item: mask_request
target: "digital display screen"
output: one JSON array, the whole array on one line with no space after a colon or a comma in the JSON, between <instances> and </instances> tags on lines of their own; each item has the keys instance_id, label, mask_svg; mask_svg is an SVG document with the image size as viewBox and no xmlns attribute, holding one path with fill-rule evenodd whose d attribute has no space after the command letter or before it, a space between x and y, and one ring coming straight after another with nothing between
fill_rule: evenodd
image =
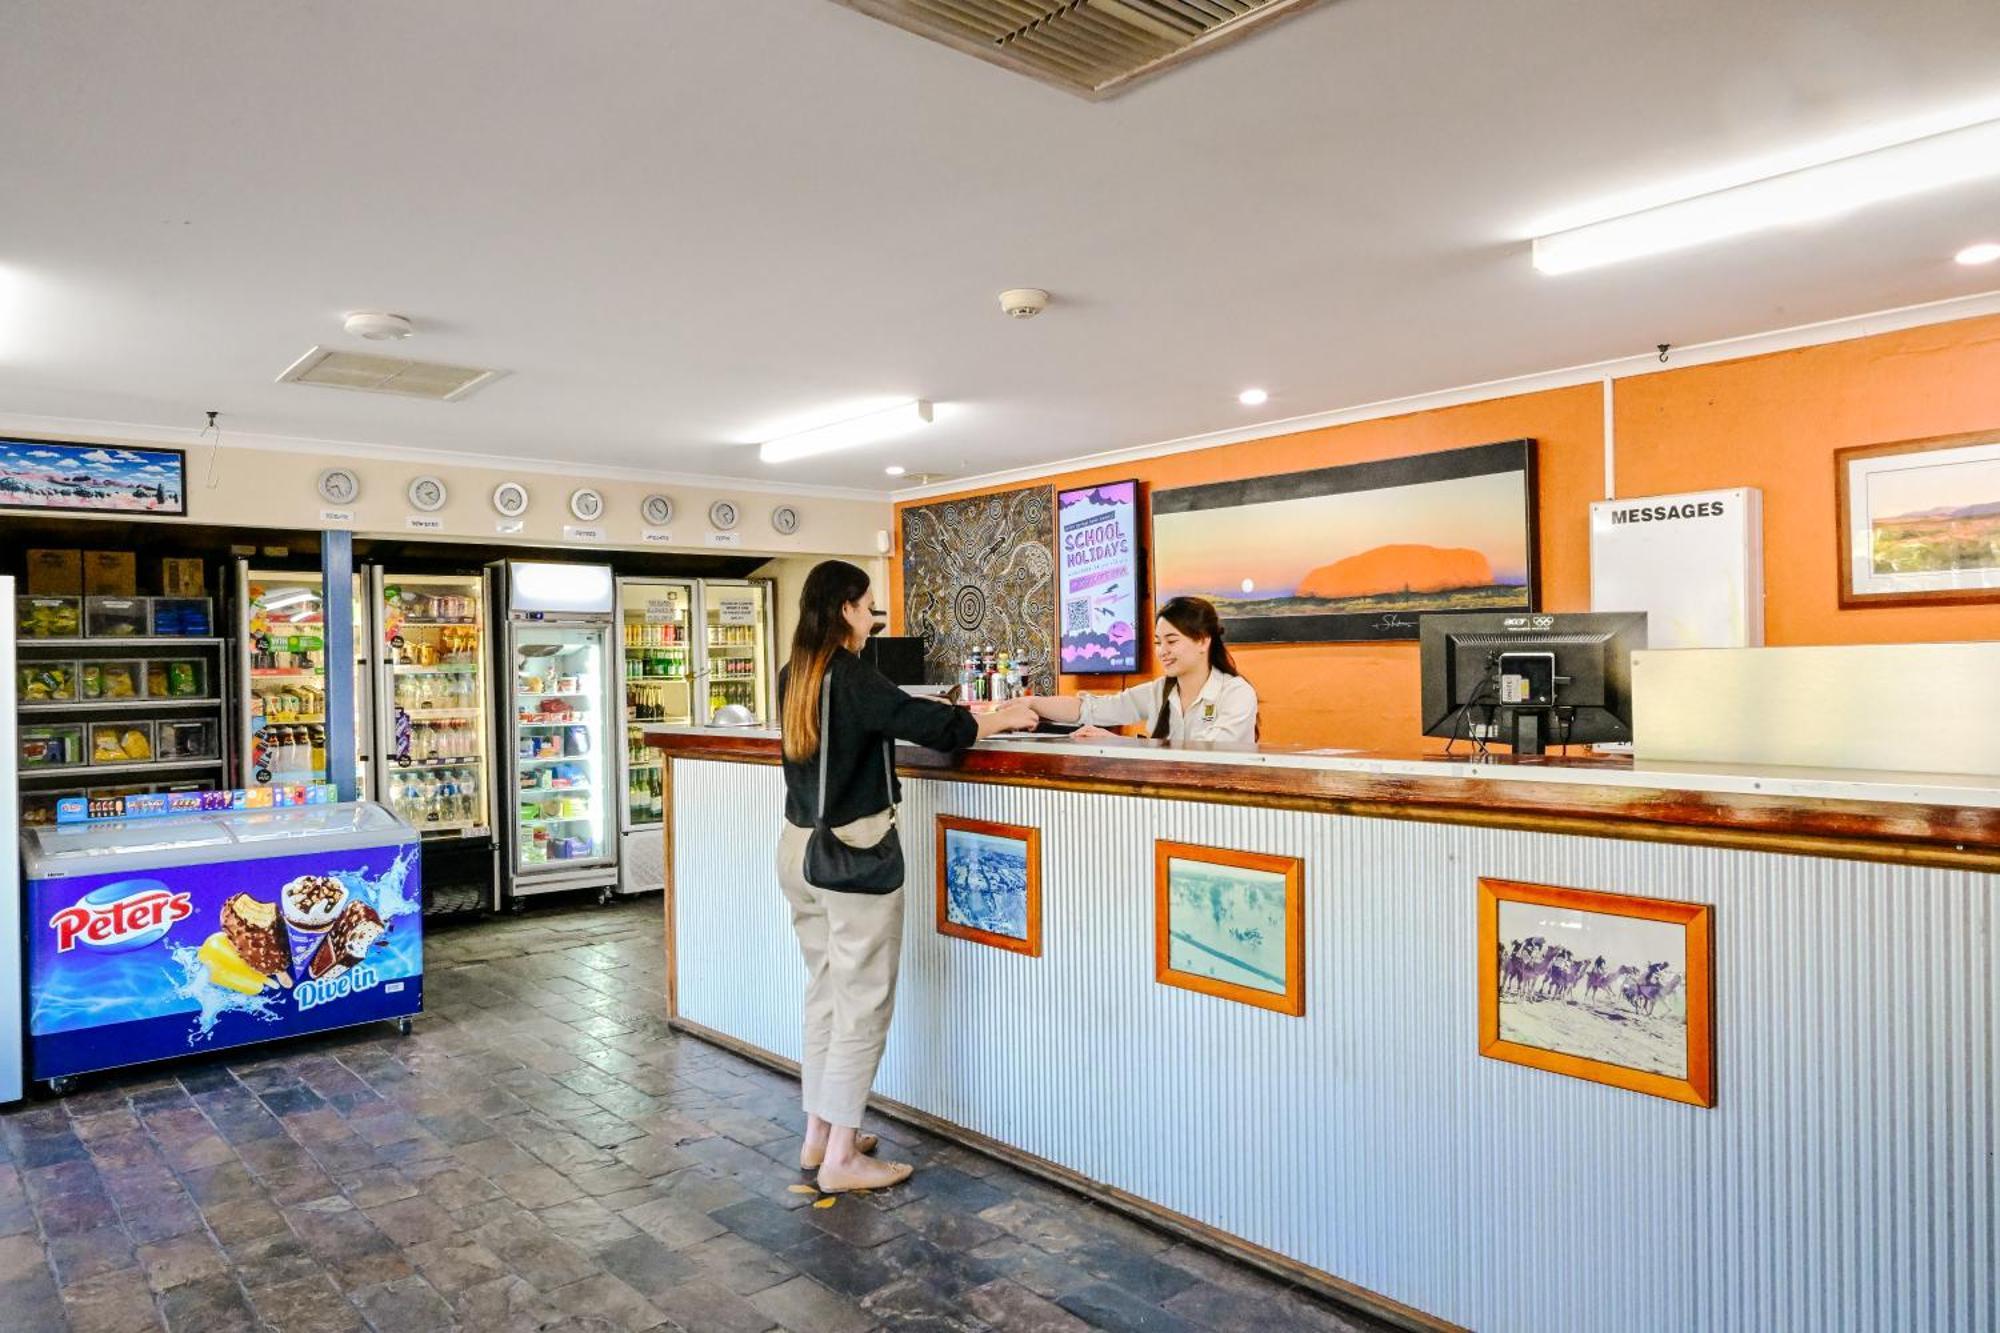
<instances>
[{"instance_id":1,"label":"digital display screen","mask_svg":"<svg viewBox=\"0 0 2000 1333\"><path fill-rule=\"evenodd\" d=\"M1138 529L1138 482L1126 481L1059 492L1057 499L1058 573L1061 671L1070 674L1129 674L1138 670L1140 646L1138 628L1141 594L1142 568Z\"/></svg>"}]
</instances>

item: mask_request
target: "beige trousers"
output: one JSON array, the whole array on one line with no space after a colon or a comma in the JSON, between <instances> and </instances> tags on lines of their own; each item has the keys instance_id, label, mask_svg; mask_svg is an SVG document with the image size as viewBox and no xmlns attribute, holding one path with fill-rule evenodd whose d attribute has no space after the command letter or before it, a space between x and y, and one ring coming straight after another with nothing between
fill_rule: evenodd
<instances>
[{"instance_id":1,"label":"beige trousers","mask_svg":"<svg viewBox=\"0 0 2000 1333\"><path fill-rule=\"evenodd\" d=\"M835 1125L858 1129L885 1043L893 1012L900 957L905 894L902 889L879 895L814 888L805 878L805 854L811 831L784 823L777 855L778 880L788 902L808 975L803 1014L802 1101L805 1110ZM836 829L835 835L853 847L873 846L888 831L894 812L885 812Z\"/></svg>"}]
</instances>

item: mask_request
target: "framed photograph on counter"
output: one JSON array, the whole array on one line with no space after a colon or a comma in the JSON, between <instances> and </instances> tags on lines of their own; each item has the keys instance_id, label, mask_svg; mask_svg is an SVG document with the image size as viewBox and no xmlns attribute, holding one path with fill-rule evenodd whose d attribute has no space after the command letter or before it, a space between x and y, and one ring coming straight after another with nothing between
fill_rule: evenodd
<instances>
[{"instance_id":1,"label":"framed photograph on counter","mask_svg":"<svg viewBox=\"0 0 2000 1333\"><path fill-rule=\"evenodd\" d=\"M1839 450L1835 455L1841 576L1840 600L1842 607L2000 602L2000 428L1993 431Z\"/></svg>"},{"instance_id":2,"label":"framed photograph on counter","mask_svg":"<svg viewBox=\"0 0 2000 1333\"><path fill-rule=\"evenodd\" d=\"M1132 674L1139 669L1141 639L1138 631L1144 569L1138 527L1139 482L1130 480L1062 491L1057 493L1058 605L1061 669L1066 674Z\"/></svg>"},{"instance_id":3,"label":"framed photograph on counter","mask_svg":"<svg viewBox=\"0 0 2000 1333\"><path fill-rule=\"evenodd\" d=\"M1484 1056L1707 1108L1715 1104L1714 1071L1711 909L1708 905L1481 878L1479 885L1479 1049Z\"/></svg>"},{"instance_id":4,"label":"framed photograph on counter","mask_svg":"<svg viewBox=\"0 0 2000 1333\"><path fill-rule=\"evenodd\" d=\"M1041 873L1039 829L940 814L936 816L937 872L937 928L939 933L1035 957L1041 954Z\"/></svg>"},{"instance_id":5,"label":"framed photograph on counter","mask_svg":"<svg viewBox=\"0 0 2000 1333\"><path fill-rule=\"evenodd\" d=\"M1152 496L1154 577L1159 605L1186 593L1214 601L1232 642L1317 642L1416 639L1423 612L1538 610L1535 441L1520 440L1158 492Z\"/></svg>"},{"instance_id":6,"label":"framed photograph on counter","mask_svg":"<svg viewBox=\"0 0 2000 1333\"><path fill-rule=\"evenodd\" d=\"M0 508L83 511L181 516L186 515L185 456L181 450L153 448L129 449L112 446L0 438Z\"/></svg>"},{"instance_id":7,"label":"framed photograph on counter","mask_svg":"<svg viewBox=\"0 0 2000 1333\"><path fill-rule=\"evenodd\" d=\"M1155 962L1157 982L1295 1016L1304 1014L1303 861L1299 858L1163 841L1156 842L1156 884Z\"/></svg>"}]
</instances>

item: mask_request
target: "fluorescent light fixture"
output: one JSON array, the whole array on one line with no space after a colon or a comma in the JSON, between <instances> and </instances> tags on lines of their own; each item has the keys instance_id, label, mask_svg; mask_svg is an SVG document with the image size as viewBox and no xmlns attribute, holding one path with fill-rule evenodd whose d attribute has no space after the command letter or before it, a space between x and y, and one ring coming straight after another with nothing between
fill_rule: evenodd
<instances>
[{"instance_id":1,"label":"fluorescent light fixture","mask_svg":"<svg viewBox=\"0 0 2000 1333\"><path fill-rule=\"evenodd\" d=\"M922 400L913 400L855 417L768 440L760 445L760 461L774 464L898 438L929 425L933 419L932 403Z\"/></svg>"},{"instance_id":2,"label":"fluorescent light fixture","mask_svg":"<svg viewBox=\"0 0 2000 1333\"><path fill-rule=\"evenodd\" d=\"M1686 248L1762 230L1822 221L1877 204L2000 175L2000 119L1988 121L1738 184L1534 238L1533 265L1545 275L1564 274Z\"/></svg>"},{"instance_id":3,"label":"fluorescent light fixture","mask_svg":"<svg viewBox=\"0 0 2000 1333\"><path fill-rule=\"evenodd\" d=\"M1957 263L1967 266L1976 266L1991 263L2000 259L2000 243L1989 242L1971 245L1958 252L1955 258Z\"/></svg>"},{"instance_id":4,"label":"fluorescent light fixture","mask_svg":"<svg viewBox=\"0 0 2000 1333\"><path fill-rule=\"evenodd\" d=\"M903 465L890 465L884 468L886 475L893 477L900 477L905 475L907 470Z\"/></svg>"},{"instance_id":5,"label":"fluorescent light fixture","mask_svg":"<svg viewBox=\"0 0 2000 1333\"><path fill-rule=\"evenodd\" d=\"M286 608L310 601L315 602L320 600L320 592L310 589L297 589L277 595L265 601L263 605L267 612Z\"/></svg>"},{"instance_id":6,"label":"fluorescent light fixture","mask_svg":"<svg viewBox=\"0 0 2000 1333\"><path fill-rule=\"evenodd\" d=\"M1266 390L1254 387L1243 390L1238 396L1238 402L1246 406L1260 406L1267 402L1269 396Z\"/></svg>"}]
</instances>

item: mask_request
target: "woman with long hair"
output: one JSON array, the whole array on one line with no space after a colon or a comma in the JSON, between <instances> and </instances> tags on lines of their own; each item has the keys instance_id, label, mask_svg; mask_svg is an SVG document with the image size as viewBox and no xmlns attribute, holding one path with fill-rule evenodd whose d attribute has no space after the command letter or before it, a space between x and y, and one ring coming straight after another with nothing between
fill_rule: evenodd
<instances>
[{"instance_id":1,"label":"woman with long hair","mask_svg":"<svg viewBox=\"0 0 2000 1333\"><path fill-rule=\"evenodd\" d=\"M1161 608L1155 622L1154 648L1162 679L1142 683L1117 694L1033 698L1028 701L1039 716L1058 723L1083 723L1077 736L1104 735L1110 727L1139 726L1153 739L1231 744L1251 743L1259 736L1258 697L1254 688L1242 677L1225 642L1225 629L1212 603L1199 597L1177 596Z\"/></svg>"},{"instance_id":2,"label":"woman with long hair","mask_svg":"<svg viewBox=\"0 0 2000 1333\"><path fill-rule=\"evenodd\" d=\"M890 757L892 739L952 753L990 734L1036 726L1035 714L1022 702L980 714L906 693L856 655L872 628L868 574L853 564L831 559L814 567L803 584L789 661L780 675L779 690L786 806L776 865L807 970L801 1076L806 1125L800 1160L802 1170L817 1169L819 1189L827 1192L892 1186L912 1174L910 1165L870 1159L876 1139L858 1130L893 1015L905 899L900 885L884 891L812 884L808 879L808 850L818 824L849 849L875 849L895 835L895 803L900 797Z\"/></svg>"}]
</instances>

